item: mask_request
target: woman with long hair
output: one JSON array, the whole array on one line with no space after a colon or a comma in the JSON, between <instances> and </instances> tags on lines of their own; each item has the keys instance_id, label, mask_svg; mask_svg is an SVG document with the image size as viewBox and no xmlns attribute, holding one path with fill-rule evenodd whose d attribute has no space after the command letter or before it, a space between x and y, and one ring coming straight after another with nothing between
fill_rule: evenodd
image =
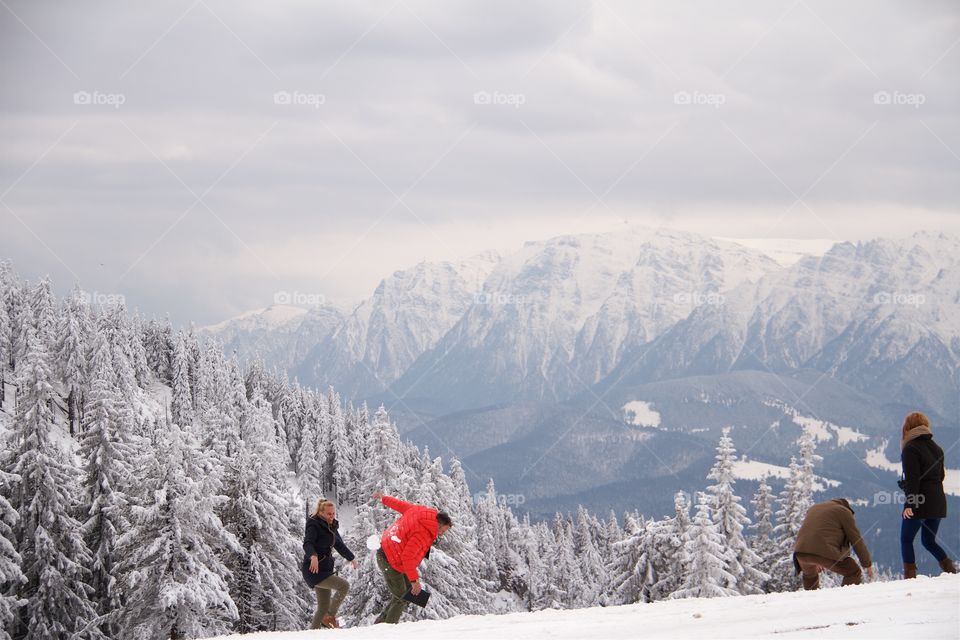
<instances>
[{"instance_id":1,"label":"woman with long hair","mask_svg":"<svg viewBox=\"0 0 960 640\"><path fill-rule=\"evenodd\" d=\"M921 543L937 560L943 572L957 573L954 564L937 542L936 537L941 520L947 516L947 504L943 484L945 476L944 452L934 440L927 415L915 411L907 416L902 426L901 445L901 460L904 477L903 486L906 498L902 515L901 538L901 549L905 578L915 578L917 574L916 562L913 544L917 534L921 532Z\"/></svg>"},{"instance_id":2,"label":"woman with long hair","mask_svg":"<svg viewBox=\"0 0 960 640\"><path fill-rule=\"evenodd\" d=\"M336 505L330 501L320 497L313 513L307 519L303 545L304 553L302 572L305 581L315 592L317 600L317 607L311 623L311 629L329 628L340 628L336 615L349 589L348 581L334 573L334 561L332 553L334 549L356 569L358 564L353 554L343 541L338 531L339 523L336 518Z\"/></svg>"}]
</instances>

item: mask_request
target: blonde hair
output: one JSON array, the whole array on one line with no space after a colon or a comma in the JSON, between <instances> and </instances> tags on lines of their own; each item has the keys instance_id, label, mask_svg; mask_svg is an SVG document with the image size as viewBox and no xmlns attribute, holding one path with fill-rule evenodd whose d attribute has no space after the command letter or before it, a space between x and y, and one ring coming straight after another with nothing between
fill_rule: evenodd
<instances>
[{"instance_id":1,"label":"blonde hair","mask_svg":"<svg viewBox=\"0 0 960 640\"><path fill-rule=\"evenodd\" d=\"M327 506L335 506L333 502L322 497L319 498L314 512L312 517L320 517L320 516Z\"/></svg>"},{"instance_id":2,"label":"blonde hair","mask_svg":"<svg viewBox=\"0 0 960 640\"><path fill-rule=\"evenodd\" d=\"M909 431L920 426L924 426L929 429L930 425L929 420L926 415L920 412L915 412L906 416L902 429L902 436L905 437Z\"/></svg>"}]
</instances>

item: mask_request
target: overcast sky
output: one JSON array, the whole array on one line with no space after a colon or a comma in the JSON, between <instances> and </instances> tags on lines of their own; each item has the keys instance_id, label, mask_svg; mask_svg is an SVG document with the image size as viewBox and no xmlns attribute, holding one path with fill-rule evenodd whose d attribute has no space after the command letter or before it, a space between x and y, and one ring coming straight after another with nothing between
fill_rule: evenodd
<instances>
[{"instance_id":1,"label":"overcast sky","mask_svg":"<svg viewBox=\"0 0 960 640\"><path fill-rule=\"evenodd\" d=\"M529 240L567 233L617 229L625 224L667 226L729 237L858 239L932 229L960 233L960 5L956 2L824 2L809 0L742 2L591 2L533 1L239 2L235 0L192 0L156 3L0 1L0 128L0 258L10 258L23 278L49 274L62 294L77 280L88 291L122 294L130 308L204 325L272 302L277 291L298 291L337 300L365 298L383 276L424 259L452 259L490 248L508 252Z\"/></svg>"}]
</instances>

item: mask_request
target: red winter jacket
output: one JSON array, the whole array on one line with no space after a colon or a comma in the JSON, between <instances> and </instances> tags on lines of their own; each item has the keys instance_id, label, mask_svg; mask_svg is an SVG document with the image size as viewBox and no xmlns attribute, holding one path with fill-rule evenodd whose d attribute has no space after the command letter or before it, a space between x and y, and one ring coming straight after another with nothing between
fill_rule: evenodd
<instances>
[{"instance_id":1,"label":"red winter jacket","mask_svg":"<svg viewBox=\"0 0 960 640\"><path fill-rule=\"evenodd\" d=\"M400 518L385 531L381 538L381 546L388 562L396 570L405 574L413 582L419 578L417 568L438 535L437 510L420 505L411 504L388 496L383 496L382 501L384 505L402 514Z\"/></svg>"}]
</instances>

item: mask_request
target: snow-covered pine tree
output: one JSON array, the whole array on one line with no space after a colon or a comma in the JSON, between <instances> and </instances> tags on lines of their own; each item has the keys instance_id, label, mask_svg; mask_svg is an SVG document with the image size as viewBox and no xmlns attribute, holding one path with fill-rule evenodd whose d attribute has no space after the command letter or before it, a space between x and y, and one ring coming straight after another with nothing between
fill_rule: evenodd
<instances>
[{"instance_id":1,"label":"snow-covered pine tree","mask_svg":"<svg viewBox=\"0 0 960 640\"><path fill-rule=\"evenodd\" d=\"M213 344L198 345L197 358L193 368L193 373L190 381L192 393L194 414L198 421L202 422L204 417L210 415L215 404L214 387L214 369L218 354Z\"/></svg>"},{"instance_id":2,"label":"snow-covered pine tree","mask_svg":"<svg viewBox=\"0 0 960 640\"><path fill-rule=\"evenodd\" d=\"M0 409L7 400L4 396L5 390L4 382L10 380L11 363L13 352L12 329L6 302L7 298L7 292L6 285L2 279L0 279Z\"/></svg>"},{"instance_id":3,"label":"snow-covered pine tree","mask_svg":"<svg viewBox=\"0 0 960 640\"><path fill-rule=\"evenodd\" d=\"M121 305L114 305L104 310L100 327L105 330L111 350L113 368L116 374L117 384L120 393L126 401L133 403L136 397L137 383L134 368L130 359L129 346L125 337L124 325L126 321L125 308Z\"/></svg>"},{"instance_id":4,"label":"snow-covered pine tree","mask_svg":"<svg viewBox=\"0 0 960 640\"><path fill-rule=\"evenodd\" d=\"M584 580L580 565L575 553L572 523L566 518L557 513L552 526L555 554L552 566L552 578L557 588L562 608L574 608L582 606L582 593L587 587Z\"/></svg>"},{"instance_id":5,"label":"snow-covered pine tree","mask_svg":"<svg viewBox=\"0 0 960 640\"><path fill-rule=\"evenodd\" d=\"M31 293L30 301L32 324L37 337L43 342L44 347L48 354L53 353L55 349L56 317L56 302L52 290L52 285L48 276L41 278Z\"/></svg>"},{"instance_id":6,"label":"snow-covered pine tree","mask_svg":"<svg viewBox=\"0 0 960 640\"><path fill-rule=\"evenodd\" d=\"M226 492L228 500L223 509L223 524L237 539L239 550L228 556L230 593L238 609L238 619L234 630L239 633L294 630L302 627L307 615L307 603L304 597L299 569L300 543L299 532L290 528L290 512L299 513L299 504L293 502L286 483L287 473L281 448L287 446L277 441L273 426L273 416L261 390L257 386L244 414L241 439L226 476Z\"/></svg>"},{"instance_id":7,"label":"snow-covered pine tree","mask_svg":"<svg viewBox=\"0 0 960 640\"><path fill-rule=\"evenodd\" d=\"M222 356L212 344L205 352L207 375L203 378L206 388L202 395L204 399L199 421L203 431L203 441L204 449L214 454L217 459L217 466L224 472L228 466L229 461L235 457L240 445L241 418L247 410L248 403L244 386L240 380L239 388L235 388L229 367Z\"/></svg>"},{"instance_id":8,"label":"snow-covered pine tree","mask_svg":"<svg viewBox=\"0 0 960 640\"><path fill-rule=\"evenodd\" d=\"M506 610L520 610L520 604L526 595L527 589L528 567L524 564L522 552L525 536L523 529L512 509L507 504L497 503L506 533L502 543L498 549L497 563L500 576L500 582L505 592L514 595L513 599L499 600Z\"/></svg>"},{"instance_id":9,"label":"snow-covered pine tree","mask_svg":"<svg viewBox=\"0 0 960 640\"><path fill-rule=\"evenodd\" d=\"M226 426L223 432L225 440L225 454L230 458L237 449L240 435L240 425L247 403L246 385L238 363L235 357L231 357L228 366L228 370L226 399L222 405L231 418L222 424Z\"/></svg>"},{"instance_id":10,"label":"snow-covered pine tree","mask_svg":"<svg viewBox=\"0 0 960 640\"><path fill-rule=\"evenodd\" d=\"M325 414L325 406L317 406L315 398L311 397L302 428L299 449L297 453L297 477L301 493L304 499L304 511L308 513L318 497L323 496L324 462L320 449L320 439L319 428L322 419L319 414Z\"/></svg>"},{"instance_id":11,"label":"snow-covered pine tree","mask_svg":"<svg viewBox=\"0 0 960 640\"><path fill-rule=\"evenodd\" d=\"M678 491L675 495L675 515L651 526L651 532L655 536L654 543L657 549L657 566L659 579L651 588L651 600L664 600L680 587L682 577L687 574L686 557L684 553L684 545L688 535L688 530L691 526L689 514L689 503L685 493Z\"/></svg>"},{"instance_id":12,"label":"snow-covered pine tree","mask_svg":"<svg viewBox=\"0 0 960 640\"><path fill-rule=\"evenodd\" d=\"M281 457L283 463L288 469L293 467L293 458L288 447L288 438L286 422L286 413L280 407L285 404L286 399L290 397L289 392L289 388L286 387L283 394L270 401L271 406L273 406L273 421L275 437L280 446L277 452Z\"/></svg>"},{"instance_id":13,"label":"snow-covered pine tree","mask_svg":"<svg viewBox=\"0 0 960 640\"><path fill-rule=\"evenodd\" d=\"M608 597L610 604L627 604L651 601L651 589L659 580L655 563L656 553L655 536L650 523L644 522L640 517L627 512L624 516L623 538L612 545L613 551L608 573L612 578Z\"/></svg>"},{"instance_id":14,"label":"snow-covered pine tree","mask_svg":"<svg viewBox=\"0 0 960 640\"><path fill-rule=\"evenodd\" d=\"M528 527L519 524L513 512L498 496L494 481L489 479L486 493L478 496L475 508L477 527L478 549L481 555L481 578L492 585L490 589L493 593L501 593L501 597L496 600L501 610L514 610L524 601L528 590L528 571L523 559L524 549L528 541ZM506 594L512 594L516 599L505 598Z\"/></svg>"},{"instance_id":15,"label":"snow-covered pine tree","mask_svg":"<svg viewBox=\"0 0 960 640\"><path fill-rule=\"evenodd\" d=\"M349 449L351 461L350 494L352 498L351 502L356 503L363 501L366 497L361 494L361 478L362 468L366 461L365 457L366 447L365 439L369 431L370 413L365 401L354 415L352 423L352 429L347 433L350 440Z\"/></svg>"},{"instance_id":16,"label":"snow-covered pine tree","mask_svg":"<svg viewBox=\"0 0 960 640\"><path fill-rule=\"evenodd\" d=\"M376 490L388 495L400 496L414 484L414 480L404 462L405 453L385 408L381 405L376 413L365 437L364 464L361 469L360 498L353 526L344 537L345 542L358 557L360 565L351 582L351 590L341 610L341 615L345 625L357 625L369 622L384 609L387 602L387 590L375 558L375 551L379 546L380 535L398 515L371 498ZM365 553L367 540L373 536L374 548Z\"/></svg>"},{"instance_id":17,"label":"snow-covered pine tree","mask_svg":"<svg viewBox=\"0 0 960 640\"><path fill-rule=\"evenodd\" d=\"M727 551L727 574L734 576L731 582L722 586L745 595L763 593L762 586L770 576L759 569L760 559L748 545L743 532L744 528L751 525L745 509L740 503L740 497L735 494L733 487L735 480L733 469L736 453L729 429L725 429L717 446L716 461L707 477L716 483L707 487L707 492L712 498L711 515Z\"/></svg>"},{"instance_id":18,"label":"snow-covered pine tree","mask_svg":"<svg viewBox=\"0 0 960 640\"><path fill-rule=\"evenodd\" d=\"M214 477L208 476L209 461L190 431L170 422L157 433L155 468L145 482L149 500L132 508L133 527L122 536L118 544L124 578L124 594L126 605L120 620L125 637L168 638L193 638L227 633L238 614L227 585L229 573L223 558L225 553L241 551L235 536L226 530L217 514L225 499Z\"/></svg>"},{"instance_id":19,"label":"snow-covered pine tree","mask_svg":"<svg viewBox=\"0 0 960 640\"><path fill-rule=\"evenodd\" d=\"M683 564L686 569L679 589L670 594L670 599L698 597L719 597L737 595L737 591L727 586L735 582L735 577L727 570L730 560L730 550L725 548L723 538L713 517L713 500L711 496L701 492L698 496L697 510L691 526L687 528L683 549Z\"/></svg>"},{"instance_id":20,"label":"snow-covered pine tree","mask_svg":"<svg viewBox=\"0 0 960 640\"><path fill-rule=\"evenodd\" d=\"M498 549L506 545L506 529L497 504L497 496L494 482L492 478L488 480L486 494L477 502L476 509L477 531L477 545L480 552L481 562L479 570L480 578L491 585L495 585L492 591L499 591L505 588L498 565Z\"/></svg>"},{"instance_id":21,"label":"snow-covered pine tree","mask_svg":"<svg viewBox=\"0 0 960 640\"><path fill-rule=\"evenodd\" d=\"M121 532L128 529L128 517L131 500L128 492L137 482L133 470L137 451L125 424L118 417L117 404L123 401L116 391L109 344L104 333L96 333L93 338L90 391L83 422L80 455L84 468L85 521L82 528L84 538L92 554L91 575L92 599L99 615L106 617L100 627L106 637L116 637L119 629L115 619L122 606L119 580L120 575L116 548Z\"/></svg>"},{"instance_id":22,"label":"snow-covered pine tree","mask_svg":"<svg viewBox=\"0 0 960 640\"><path fill-rule=\"evenodd\" d=\"M154 319L148 322L145 329L145 347L147 362L149 367L161 381L171 385L173 377L173 359L174 343L173 330L168 315L163 323Z\"/></svg>"},{"instance_id":23,"label":"snow-covered pine tree","mask_svg":"<svg viewBox=\"0 0 960 640\"><path fill-rule=\"evenodd\" d=\"M55 355L58 371L68 394L67 400L69 428L71 435L75 433L79 422L81 409L83 386L87 376L87 360L86 356L89 326L85 319L86 311L78 286L73 291L66 301L58 322L56 333L56 348Z\"/></svg>"},{"instance_id":24,"label":"snow-covered pine tree","mask_svg":"<svg viewBox=\"0 0 960 640\"><path fill-rule=\"evenodd\" d=\"M597 531L597 524L594 518L590 516L583 506L579 505L573 527L573 539L574 555L579 566L582 579L582 585L577 595L577 606L588 607L597 605L607 576L604 564L596 545Z\"/></svg>"},{"instance_id":25,"label":"snow-covered pine tree","mask_svg":"<svg viewBox=\"0 0 960 640\"><path fill-rule=\"evenodd\" d=\"M822 457L816 454L816 441L813 431L809 429L804 429L797 441L799 451L798 490L797 494L798 500L797 507L805 517L806 511L815 503L813 498L816 491L816 477L814 469L816 463L822 461Z\"/></svg>"},{"instance_id":26,"label":"snow-covered pine tree","mask_svg":"<svg viewBox=\"0 0 960 640\"><path fill-rule=\"evenodd\" d=\"M128 342L129 356L134 372L136 381L140 386L145 387L149 381L150 368L148 363L145 342L144 322L136 311L134 315L125 326L126 328L125 334Z\"/></svg>"},{"instance_id":27,"label":"snow-covered pine tree","mask_svg":"<svg viewBox=\"0 0 960 640\"><path fill-rule=\"evenodd\" d=\"M198 369L201 365L202 358L201 347L198 339L195 333L193 324L191 322L189 330L180 332L184 339L184 344L186 353L187 369L187 378L191 396L191 400L194 411L194 417L196 414L196 405L198 401L198 393L200 393L203 387L202 381L200 380L201 374Z\"/></svg>"},{"instance_id":28,"label":"snow-covered pine tree","mask_svg":"<svg viewBox=\"0 0 960 640\"><path fill-rule=\"evenodd\" d=\"M556 538L552 530L544 521L531 525L527 519L526 524L531 533L530 545L525 548L525 560L529 569L528 581L529 587L529 610L534 611L546 609L564 609L564 595L555 578L558 572L555 561L558 550Z\"/></svg>"},{"instance_id":29,"label":"snow-covered pine tree","mask_svg":"<svg viewBox=\"0 0 960 640\"><path fill-rule=\"evenodd\" d=\"M772 573L774 564L780 555L779 549L774 537L774 531L772 522L774 497L771 488L765 479L761 479L759 486L751 502L754 514L754 524L750 525L751 534L748 540L751 548L759 559L758 569L768 575ZM769 582L771 578L767 578L762 585L764 592L769 592L770 588Z\"/></svg>"},{"instance_id":30,"label":"snow-covered pine tree","mask_svg":"<svg viewBox=\"0 0 960 640\"><path fill-rule=\"evenodd\" d=\"M15 457L12 471L21 478L12 506L18 511L18 547L26 580L19 593L28 602L22 610L16 637L31 640L72 637L75 633L87 637L99 637L98 629L88 626L97 616L89 597L91 589L88 583L91 556L81 534L80 524L73 516L79 491L79 469L75 466L65 433L56 422L52 407L57 395L50 382L52 378L48 349L31 322L25 328L26 355L18 372L19 395L11 449Z\"/></svg>"},{"instance_id":31,"label":"snow-covered pine tree","mask_svg":"<svg viewBox=\"0 0 960 640\"><path fill-rule=\"evenodd\" d=\"M445 497L442 507L452 518L455 526L445 537L440 546L444 552L456 558L462 572L472 579L480 588L474 595L479 600L475 603L468 603L466 607L478 612L487 611L490 600L489 594L499 586L499 581L484 581L480 576L483 562L478 543L478 525L464 468L458 459L454 457L450 460L448 477L452 487L451 495Z\"/></svg>"},{"instance_id":32,"label":"snow-covered pine tree","mask_svg":"<svg viewBox=\"0 0 960 640\"><path fill-rule=\"evenodd\" d=\"M771 571L771 586L774 591L796 590L800 583L796 574L792 559L797 534L809 508L814 504L813 498L815 481L814 466L822 458L815 453L816 442L812 431L804 429L797 441L800 452L800 459L791 458L788 479L778 500L777 523L774 530L779 551L779 556Z\"/></svg>"},{"instance_id":33,"label":"snow-covered pine tree","mask_svg":"<svg viewBox=\"0 0 960 640\"><path fill-rule=\"evenodd\" d=\"M6 294L7 313L10 325L10 335L8 347L9 354L8 371L15 372L26 351L25 329L29 321L29 305L27 300L26 287L14 279L8 286Z\"/></svg>"},{"instance_id":34,"label":"snow-covered pine tree","mask_svg":"<svg viewBox=\"0 0 960 640\"><path fill-rule=\"evenodd\" d=\"M27 603L18 596L18 590L26 581L22 568L22 559L17 549L16 529L19 521L19 516L6 497L15 491L20 479L15 475L0 471L0 585L4 585L4 589L0 592L0 640L11 640L10 630L17 618L18 609Z\"/></svg>"},{"instance_id":35,"label":"snow-covered pine tree","mask_svg":"<svg viewBox=\"0 0 960 640\"><path fill-rule=\"evenodd\" d=\"M598 540L598 550L602 559L608 561L612 556L614 552L614 545L622 539L623 535L623 531L620 527L615 511L610 509L608 516L600 532Z\"/></svg>"},{"instance_id":36,"label":"snow-covered pine tree","mask_svg":"<svg viewBox=\"0 0 960 640\"><path fill-rule=\"evenodd\" d=\"M287 445L294 472L299 475L299 463L298 456L306 414L305 393L299 385L295 384L290 397L286 399L283 405L284 418L286 423Z\"/></svg>"},{"instance_id":37,"label":"snow-covered pine tree","mask_svg":"<svg viewBox=\"0 0 960 640\"><path fill-rule=\"evenodd\" d=\"M183 332L178 332L175 337L172 367L173 369L171 414L171 420L183 429L191 427L194 421L192 393L190 386L190 365L186 340Z\"/></svg>"},{"instance_id":38,"label":"snow-covered pine tree","mask_svg":"<svg viewBox=\"0 0 960 640\"><path fill-rule=\"evenodd\" d=\"M430 608L407 610L414 618L443 619L455 615L480 613L486 610L489 598L479 579L480 558L476 548L476 530L469 504L469 495L461 469L459 476L463 484L458 490L453 477L443 474L441 459L436 457L429 465L422 476L416 501L439 510L449 510L454 525L441 542L435 544L431 550L429 559L422 563L420 571L425 588L432 591Z\"/></svg>"},{"instance_id":39,"label":"snow-covered pine tree","mask_svg":"<svg viewBox=\"0 0 960 640\"><path fill-rule=\"evenodd\" d=\"M328 455L328 462L331 475L333 494L339 503L350 501L351 478L353 474L353 454L351 450L351 440L347 431L346 420L340 401L340 397L331 386L327 398L330 420L330 429Z\"/></svg>"}]
</instances>

